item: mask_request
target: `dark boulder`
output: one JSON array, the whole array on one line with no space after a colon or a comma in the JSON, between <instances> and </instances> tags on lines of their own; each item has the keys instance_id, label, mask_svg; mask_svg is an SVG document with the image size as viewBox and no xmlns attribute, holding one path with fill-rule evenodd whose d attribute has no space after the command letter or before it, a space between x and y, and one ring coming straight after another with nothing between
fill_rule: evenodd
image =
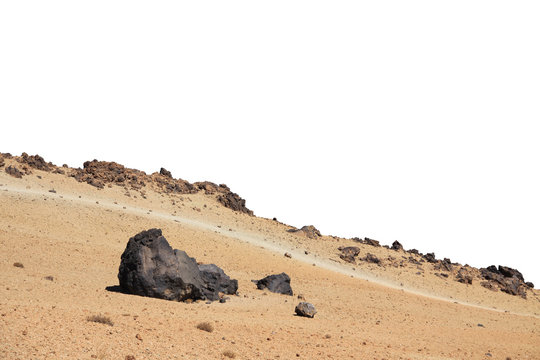
<instances>
[{"instance_id":1,"label":"dark boulder","mask_svg":"<svg viewBox=\"0 0 540 360\"><path fill-rule=\"evenodd\" d=\"M313 318L314 316L317 312L313 304L305 302L301 302L296 306L295 311L295 313L299 316Z\"/></svg>"},{"instance_id":2,"label":"dark boulder","mask_svg":"<svg viewBox=\"0 0 540 360\"><path fill-rule=\"evenodd\" d=\"M202 264L198 266L201 273L203 281L206 285L207 289L210 294L207 294L207 298L211 299L215 299L219 297L219 293L227 294L232 295L237 293L238 287L238 281L227 276L223 270L217 266L213 264Z\"/></svg>"},{"instance_id":3,"label":"dark boulder","mask_svg":"<svg viewBox=\"0 0 540 360\"><path fill-rule=\"evenodd\" d=\"M531 282L526 282L525 285L530 288L532 289L534 288L534 284Z\"/></svg>"},{"instance_id":4,"label":"dark boulder","mask_svg":"<svg viewBox=\"0 0 540 360\"><path fill-rule=\"evenodd\" d=\"M6 173L16 178L22 178L23 174L24 175L17 167L13 166L9 165L11 166L6 167L5 170Z\"/></svg>"},{"instance_id":5,"label":"dark boulder","mask_svg":"<svg viewBox=\"0 0 540 360\"><path fill-rule=\"evenodd\" d=\"M435 259L435 254L433 253L428 253L424 255L424 259L429 262L432 263L436 263L437 261L436 257Z\"/></svg>"},{"instance_id":6,"label":"dark boulder","mask_svg":"<svg viewBox=\"0 0 540 360\"><path fill-rule=\"evenodd\" d=\"M380 260L378 257L370 253L367 253L363 260L370 263L380 264L381 261Z\"/></svg>"},{"instance_id":7,"label":"dark boulder","mask_svg":"<svg viewBox=\"0 0 540 360\"><path fill-rule=\"evenodd\" d=\"M508 267L499 265L499 273L503 275L505 277L512 278L510 277L515 277L523 282L524 280L522 273L515 269Z\"/></svg>"},{"instance_id":8,"label":"dark boulder","mask_svg":"<svg viewBox=\"0 0 540 360\"><path fill-rule=\"evenodd\" d=\"M160 170L160 174L166 177L171 178L172 178L172 176L171 172L162 167Z\"/></svg>"},{"instance_id":9,"label":"dark boulder","mask_svg":"<svg viewBox=\"0 0 540 360\"><path fill-rule=\"evenodd\" d=\"M398 241L396 241L398 240L394 241L391 247L392 250L397 250L395 251L402 250L403 250L403 248L402 244Z\"/></svg>"},{"instance_id":10,"label":"dark boulder","mask_svg":"<svg viewBox=\"0 0 540 360\"><path fill-rule=\"evenodd\" d=\"M341 247L337 249L341 251L340 258L345 261L351 263L356 263L355 261L355 257L360 253L360 249L357 247L351 246L353 247Z\"/></svg>"},{"instance_id":11,"label":"dark boulder","mask_svg":"<svg viewBox=\"0 0 540 360\"><path fill-rule=\"evenodd\" d=\"M0 154L0 168L3 167L4 167L5 163L4 159Z\"/></svg>"},{"instance_id":12,"label":"dark boulder","mask_svg":"<svg viewBox=\"0 0 540 360\"><path fill-rule=\"evenodd\" d=\"M130 239L122 256L118 275L120 286L124 292L138 295L178 301L205 299L212 300L219 300L218 292L236 293L237 285L236 280L230 280L221 269L214 265L208 266L201 271L194 258L189 257L183 250L173 250L159 229L150 229L136 235Z\"/></svg>"},{"instance_id":13,"label":"dark boulder","mask_svg":"<svg viewBox=\"0 0 540 360\"><path fill-rule=\"evenodd\" d=\"M267 289L272 292L282 294L289 295L293 296L293 292L290 284L291 278L285 273L271 275L259 280L252 280L256 285L259 290Z\"/></svg>"}]
</instances>

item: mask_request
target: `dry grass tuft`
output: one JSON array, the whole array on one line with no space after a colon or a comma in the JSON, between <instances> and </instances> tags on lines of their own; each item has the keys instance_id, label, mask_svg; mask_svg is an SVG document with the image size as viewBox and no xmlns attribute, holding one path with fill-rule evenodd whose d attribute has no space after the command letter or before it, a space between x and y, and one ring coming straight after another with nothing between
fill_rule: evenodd
<instances>
[{"instance_id":1,"label":"dry grass tuft","mask_svg":"<svg viewBox=\"0 0 540 360\"><path fill-rule=\"evenodd\" d=\"M212 324L208 322L202 322L196 325L198 326L195 326L199 329L210 333L213 332L214 328Z\"/></svg>"},{"instance_id":2,"label":"dry grass tuft","mask_svg":"<svg viewBox=\"0 0 540 360\"><path fill-rule=\"evenodd\" d=\"M115 325L114 324L110 317L103 315L99 314L101 315L95 315L89 316L87 317L87 321L99 323L104 324L111 326Z\"/></svg>"},{"instance_id":3,"label":"dry grass tuft","mask_svg":"<svg viewBox=\"0 0 540 360\"><path fill-rule=\"evenodd\" d=\"M24 265L23 264L19 262L15 262L13 265L14 267L23 268L24 268Z\"/></svg>"},{"instance_id":4,"label":"dry grass tuft","mask_svg":"<svg viewBox=\"0 0 540 360\"><path fill-rule=\"evenodd\" d=\"M228 358L234 359L235 357L236 359L236 354L233 352L229 350L227 350L223 352L222 355Z\"/></svg>"}]
</instances>

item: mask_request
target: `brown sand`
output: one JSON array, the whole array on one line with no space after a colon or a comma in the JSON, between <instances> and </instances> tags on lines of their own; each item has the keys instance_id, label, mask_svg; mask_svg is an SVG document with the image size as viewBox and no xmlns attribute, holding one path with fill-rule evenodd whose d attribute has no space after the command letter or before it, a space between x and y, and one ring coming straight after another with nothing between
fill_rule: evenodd
<instances>
[{"instance_id":1,"label":"brown sand","mask_svg":"<svg viewBox=\"0 0 540 360\"><path fill-rule=\"evenodd\" d=\"M137 359L277 359L540 359L540 291L528 290L527 299L485 289L475 281L469 286L435 276L430 264L423 264L421 276L416 266L379 266L372 264L350 265L339 259L337 247L351 245L360 246L362 257L368 252L385 259L389 256L398 258L406 253L356 244L350 240L326 237L311 239L287 232L290 227L274 221L237 213L223 207L213 197L202 194L168 195L146 190L146 199L124 196L124 190L116 187L100 190L63 175L36 170L19 180L0 170L0 346L0 359L126 359L130 355ZM184 250L199 261L218 265L239 282L239 294L226 303L180 303L123 294L115 291L120 256L130 236L151 227L159 227L173 247ZM291 276L294 297L257 290L250 280L285 271ZM293 316L299 293L316 306L318 314L312 319ZM101 314L111 319L113 326L87 321L87 317ZM196 329L199 322L210 322L214 328L213 333ZM292 258L283 257L284 252L291 252ZM17 261L25 267L13 266ZM15 162L6 159L6 166Z\"/></svg>"}]
</instances>

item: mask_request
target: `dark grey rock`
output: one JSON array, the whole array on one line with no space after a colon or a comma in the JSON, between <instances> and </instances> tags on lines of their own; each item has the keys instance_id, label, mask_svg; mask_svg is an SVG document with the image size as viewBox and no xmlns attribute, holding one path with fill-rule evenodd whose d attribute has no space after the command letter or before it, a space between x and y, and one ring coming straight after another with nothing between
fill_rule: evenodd
<instances>
[{"instance_id":1,"label":"dark grey rock","mask_svg":"<svg viewBox=\"0 0 540 360\"><path fill-rule=\"evenodd\" d=\"M313 304L305 302L301 302L296 306L295 311L295 313L299 316L313 318L314 316L317 312Z\"/></svg>"},{"instance_id":2,"label":"dark grey rock","mask_svg":"<svg viewBox=\"0 0 540 360\"><path fill-rule=\"evenodd\" d=\"M290 277L285 273L271 275L259 280L252 280L257 286L259 290L267 289L272 292L282 294L289 295L293 295L292 289L290 285Z\"/></svg>"},{"instance_id":3,"label":"dark grey rock","mask_svg":"<svg viewBox=\"0 0 540 360\"><path fill-rule=\"evenodd\" d=\"M214 300L218 300L220 292L224 294L235 295L238 289L238 281L227 276L223 270L217 266L213 264L202 264L198 266L200 271L208 292L206 294L207 298Z\"/></svg>"},{"instance_id":4,"label":"dark grey rock","mask_svg":"<svg viewBox=\"0 0 540 360\"><path fill-rule=\"evenodd\" d=\"M173 250L159 229L150 229L136 235L130 239L122 256L118 275L120 286L124 292L138 295L178 301L206 299L211 300L219 300L218 292L236 293L237 287L237 280L232 280L220 269L214 265L209 265L201 271L194 258L189 257L183 250Z\"/></svg>"},{"instance_id":5,"label":"dark grey rock","mask_svg":"<svg viewBox=\"0 0 540 360\"><path fill-rule=\"evenodd\" d=\"M403 248L402 244L398 241L396 241L398 240L394 241L391 247L392 250L403 250Z\"/></svg>"}]
</instances>

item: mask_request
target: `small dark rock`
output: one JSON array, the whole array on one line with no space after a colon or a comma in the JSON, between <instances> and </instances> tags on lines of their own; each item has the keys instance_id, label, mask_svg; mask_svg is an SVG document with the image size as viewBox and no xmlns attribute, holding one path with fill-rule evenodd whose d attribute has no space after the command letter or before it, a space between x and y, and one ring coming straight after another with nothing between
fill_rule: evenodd
<instances>
[{"instance_id":1,"label":"small dark rock","mask_svg":"<svg viewBox=\"0 0 540 360\"><path fill-rule=\"evenodd\" d=\"M392 245L391 249L394 250L398 251L399 250L403 250L403 248L402 244L398 241L397 240L393 242Z\"/></svg>"},{"instance_id":2,"label":"small dark rock","mask_svg":"<svg viewBox=\"0 0 540 360\"><path fill-rule=\"evenodd\" d=\"M534 284L531 282L527 282L524 284L530 288L534 288Z\"/></svg>"},{"instance_id":3,"label":"small dark rock","mask_svg":"<svg viewBox=\"0 0 540 360\"><path fill-rule=\"evenodd\" d=\"M282 294L293 296L293 292L290 284L291 278L285 273L278 274L271 275L259 280L252 280L256 285L259 290L267 289L272 292Z\"/></svg>"}]
</instances>

